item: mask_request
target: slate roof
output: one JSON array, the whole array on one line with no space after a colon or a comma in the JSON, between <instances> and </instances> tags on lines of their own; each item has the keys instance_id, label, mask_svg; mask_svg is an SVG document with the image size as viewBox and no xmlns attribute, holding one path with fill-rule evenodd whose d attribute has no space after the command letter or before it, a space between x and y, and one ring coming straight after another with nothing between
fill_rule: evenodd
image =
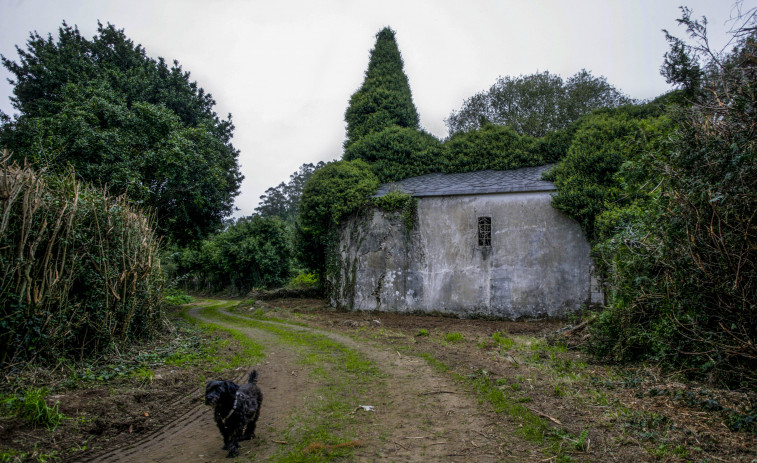
<instances>
[{"instance_id":1,"label":"slate roof","mask_svg":"<svg viewBox=\"0 0 757 463\"><path fill-rule=\"evenodd\" d=\"M512 170L488 170L451 174L435 173L409 178L396 182L382 184L374 197L381 197L392 191L399 190L416 197L483 194L523 192L546 191L552 191L557 190L553 183L541 179L542 173L552 168L555 164L550 164L541 166L521 168Z\"/></svg>"}]
</instances>

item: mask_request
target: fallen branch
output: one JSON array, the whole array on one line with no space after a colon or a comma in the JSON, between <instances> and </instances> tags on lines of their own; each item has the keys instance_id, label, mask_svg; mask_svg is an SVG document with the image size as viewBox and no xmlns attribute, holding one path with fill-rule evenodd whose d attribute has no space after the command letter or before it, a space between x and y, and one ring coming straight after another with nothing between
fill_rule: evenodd
<instances>
[{"instance_id":1,"label":"fallen branch","mask_svg":"<svg viewBox=\"0 0 757 463\"><path fill-rule=\"evenodd\" d=\"M587 319L575 326L563 332L559 334L561 334L566 337L572 334L572 333L581 329L588 325L591 321L592 321L597 317L588 317Z\"/></svg>"},{"instance_id":2,"label":"fallen branch","mask_svg":"<svg viewBox=\"0 0 757 463\"><path fill-rule=\"evenodd\" d=\"M532 408L527 408L535 414L543 418L549 419L551 421L559 425L563 424L557 419L541 412Z\"/></svg>"}]
</instances>

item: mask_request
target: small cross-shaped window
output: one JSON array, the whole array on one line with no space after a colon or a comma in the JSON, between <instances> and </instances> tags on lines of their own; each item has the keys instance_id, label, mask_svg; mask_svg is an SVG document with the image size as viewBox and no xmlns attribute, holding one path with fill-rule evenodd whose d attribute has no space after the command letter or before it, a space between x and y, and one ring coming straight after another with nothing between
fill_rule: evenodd
<instances>
[{"instance_id":1,"label":"small cross-shaped window","mask_svg":"<svg viewBox=\"0 0 757 463\"><path fill-rule=\"evenodd\" d=\"M491 246L491 217L478 217L478 246Z\"/></svg>"}]
</instances>

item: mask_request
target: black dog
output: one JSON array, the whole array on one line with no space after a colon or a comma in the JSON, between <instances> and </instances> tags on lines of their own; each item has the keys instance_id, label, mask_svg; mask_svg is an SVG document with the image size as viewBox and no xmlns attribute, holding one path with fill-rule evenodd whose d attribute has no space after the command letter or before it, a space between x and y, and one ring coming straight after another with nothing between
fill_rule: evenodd
<instances>
[{"instance_id":1,"label":"black dog","mask_svg":"<svg viewBox=\"0 0 757 463\"><path fill-rule=\"evenodd\" d=\"M205 404L214 406L214 418L224 440L223 450L228 450L227 458L238 456L238 442L255 437L256 422L259 416L262 399L262 394L257 385L257 371L253 370L249 376L248 383L240 386L231 381L211 381L206 385Z\"/></svg>"}]
</instances>

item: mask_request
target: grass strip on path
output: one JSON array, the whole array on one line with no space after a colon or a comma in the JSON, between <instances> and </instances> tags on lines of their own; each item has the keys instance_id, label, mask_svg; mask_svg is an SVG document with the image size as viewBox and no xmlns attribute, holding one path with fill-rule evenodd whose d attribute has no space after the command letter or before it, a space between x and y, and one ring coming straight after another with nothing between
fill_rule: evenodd
<instances>
[{"instance_id":1,"label":"grass strip on path","mask_svg":"<svg viewBox=\"0 0 757 463\"><path fill-rule=\"evenodd\" d=\"M276 335L281 342L296 349L301 357L301 362L310 368L312 378L322 385L304 404L302 410L291 418L287 429L282 432L281 440L288 443L268 461L283 462L326 462L350 458L363 439L368 415L353 413L357 405L365 403L377 394L385 394L386 387L383 374L373 363L358 352L321 334L230 314L224 311L235 306L237 301L218 301L201 308L199 312L202 317L214 320L225 325L201 322L215 329L221 329L247 337L241 331L225 326L229 325L264 331Z\"/></svg>"},{"instance_id":2,"label":"grass strip on path","mask_svg":"<svg viewBox=\"0 0 757 463\"><path fill-rule=\"evenodd\" d=\"M264 347L239 330L197 319L188 314L188 309L184 309L180 314L183 319L189 323L196 325L211 332L218 332L222 331L228 333L236 341L240 344L241 350L230 357L218 356L218 360L213 367L213 371L219 371L236 368L253 364L258 363L265 358ZM205 310L216 311L221 308L227 308L236 304L232 301L213 301L213 303L202 309L201 312ZM224 347L224 341L220 341L209 353L217 355L221 348Z\"/></svg>"}]
</instances>

